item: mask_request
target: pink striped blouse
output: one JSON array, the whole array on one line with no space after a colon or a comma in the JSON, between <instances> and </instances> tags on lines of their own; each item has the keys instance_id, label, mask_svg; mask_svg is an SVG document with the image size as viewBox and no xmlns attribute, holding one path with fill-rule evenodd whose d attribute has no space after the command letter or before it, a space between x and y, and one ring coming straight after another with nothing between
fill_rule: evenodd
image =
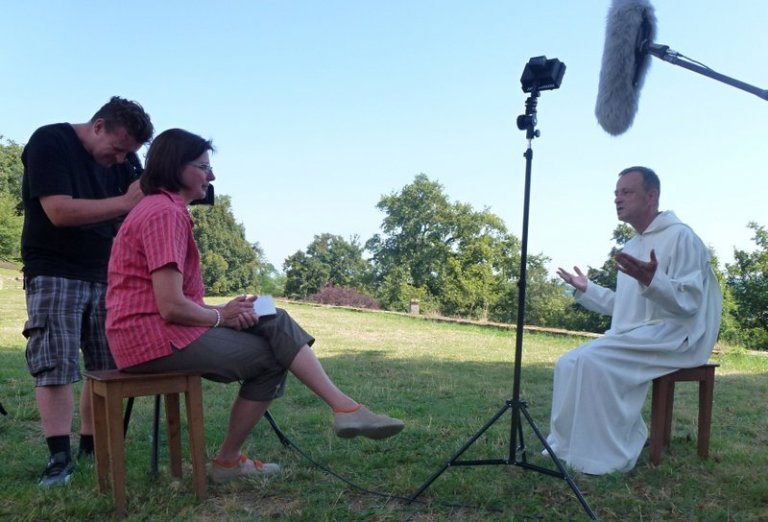
<instances>
[{"instance_id":1,"label":"pink striped blouse","mask_svg":"<svg viewBox=\"0 0 768 522\"><path fill-rule=\"evenodd\" d=\"M183 293L188 299L203 305L204 287L201 270L199 252L192 231L194 225L184 201L176 194L164 191L143 198L123 222L113 245L108 270L108 289L106 298L107 316L106 326L108 342L118 368L128 367L171 354L173 347L181 349L187 346L209 329L204 326L187 326L168 323L160 316L152 286L151 273L158 269L172 264L183 275Z\"/></svg>"}]
</instances>

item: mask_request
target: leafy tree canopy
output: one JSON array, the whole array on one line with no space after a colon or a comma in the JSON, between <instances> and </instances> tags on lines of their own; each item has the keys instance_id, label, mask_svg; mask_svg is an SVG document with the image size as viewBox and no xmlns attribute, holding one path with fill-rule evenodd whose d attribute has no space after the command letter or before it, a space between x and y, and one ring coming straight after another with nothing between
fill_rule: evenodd
<instances>
[{"instance_id":1,"label":"leafy tree canopy","mask_svg":"<svg viewBox=\"0 0 768 522\"><path fill-rule=\"evenodd\" d=\"M285 291L287 296L303 298L316 293L325 286L349 287L362 289L365 285L369 270L368 264L362 256L362 248L356 235L348 241L337 235L325 233L316 236L308 246L305 252L300 250L286 259L283 266L286 274Z\"/></svg>"},{"instance_id":2,"label":"leafy tree canopy","mask_svg":"<svg viewBox=\"0 0 768 522\"><path fill-rule=\"evenodd\" d=\"M203 265L203 276L206 292L210 295L230 295L247 292L258 292L258 273L257 250L246 241L244 227L235 221L231 208L231 198L226 195L218 195L214 206L192 206L191 213L195 224L194 235L201 253L201 261Z\"/></svg>"},{"instance_id":3,"label":"leafy tree canopy","mask_svg":"<svg viewBox=\"0 0 768 522\"><path fill-rule=\"evenodd\" d=\"M8 140L6 144L0 143L0 259L18 262L20 258L20 239L23 222L23 208L21 200L21 184L23 169L21 158L22 146Z\"/></svg>"},{"instance_id":4,"label":"leafy tree canopy","mask_svg":"<svg viewBox=\"0 0 768 522\"><path fill-rule=\"evenodd\" d=\"M8 194L14 198L18 205L18 212L21 213L21 186L23 170L23 166L21 160L22 146L12 141L8 140L5 145L0 141L0 193ZM0 140L4 138L0 135Z\"/></svg>"},{"instance_id":5,"label":"leafy tree canopy","mask_svg":"<svg viewBox=\"0 0 768 522\"><path fill-rule=\"evenodd\" d=\"M366 244L366 250L371 252L378 297L385 307L402 310L412 298L426 300L425 311L436 305L440 313L496 320L508 320L516 314L516 300L520 258L518 239L508 232L502 220L488 210L476 211L469 204L449 201L440 184L431 180L424 174L419 174L399 192L383 196L376 207L386 214L381 227L382 233L374 236ZM551 285L542 271L533 273L534 284ZM544 263L545 257L529 256L529 264Z\"/></svg>"},{"instance_id":6,"label":"leafy tree canopy","mask_svg":"<svg viewBox=\"0 0 768 522\"><path fill-rule=\"evenodd\" d=\"M726 264L727 284L731 291L735 304L735 309L733 313L739 325L741 342L748 347L763 350L768 350L768 232L765 227L751 221L748 226L754 231L753 239L757 248L751 252L734 249L734 264Z\"/></svg>"}]
</instances>

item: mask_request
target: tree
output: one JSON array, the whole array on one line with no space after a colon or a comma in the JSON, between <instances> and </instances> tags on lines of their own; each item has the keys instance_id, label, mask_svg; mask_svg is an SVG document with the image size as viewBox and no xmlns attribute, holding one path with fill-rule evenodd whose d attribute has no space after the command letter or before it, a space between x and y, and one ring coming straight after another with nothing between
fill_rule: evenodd
<instances>
[{"instance_id":1,"label":"tree","mask_svg":"<svg viewBox=\"0 0 768 522\"><path fill-rule=\"evenodd\" d=\"M754 231L753 239L757 247L756 251L750 252L734 249L735 263L726 265L727 279L727 285L731 292L735 303L735 308L732 312L738 324L739 336L740 340L746 347L761 350L768 350L768 230L754 222L750 222L747 226Z\"/></svg>"},{"instance_id":2,"label":"tree","mask_svg":"<svg viewBox=\"0 0 768 522\"><path fill-rule=\"evenodd\" d=\"M0 260L15 261L20 258L20 240L23 223L23 217L17 213L15 199L7 193L0 193Z\"/></svg>"},{"instance_id":3,"label":"tree","mask_svg":"<svg viewBox=\"0 0 768 522\"><path fill-rule=\"evenodd\" d=\"M412 300L418 300L420 304L420 309L422 313L431 313L435 312L439 309L439 305L432 297L428 295L425 288L415 287L411 282L410 274L406 268L399 266L395 266L380 278L376 286L376 294L381 305L388 310L407 311Z\"/></svg>"},{"instance_id":4,"label":"tree","mask_svg":"<svg viewBox=\"0 0 768 522\"><path fill-rule=\"evenodd\" d=\"M302 298L315 293L326 284L330 277L330 268L319 260L307 255L305 252L300 250L287 258L283 265L286 276L285 291L285 295L292 298Z\"/></svg>"},{"instance_id":5,"label":"tree","mask_svg":"<svg viewBox=\"0 0 768 522\"><path fill-rule=\"evenodd\" d=\"M256 288L259 294L267 294L277 296L282 296L284 292L285 282L285 276L279 272L267 259L265 253L258 242L251 245L256 258Z\"/></svg>"},{"instance_id":6,"label":"tree","mask_svg":"<svg viewBox=\"0 0 768 522\"><path fill-rule=\"evenodd\" d=\"M737 305L732 292L728 284L728 277L726 272L720 269L720 265L719 260L715 252L710 247L711 265L721 290L722 296L722 308L720 330L719 335L721 340L727 341L736 344L740 342L740 338L739 325L736 319Z\"/></svg>"},{"instance_id":7,"label":"tree","mask_svg":"<svg viewBox=\"0 0 768 522\"><path fill-rule=\"evenodd\" d=\"M325 233L315 237L307 248L307 255L319 261L328 267L329 274L327 284L335 286L350 287L361 287L369 268L368 264L362 257L362 247L357 236L351 237L349 241L345 240L340 236Z\"/></svg>"},{"instance_id":8,"label":"tree","mask_svg":"<svg viewBox=\"0 0 768 522\"><path fill-rule=\"evenodd\" d=\"M366 244L366 250L371 252L378 298L384 307L405 311L411 298L421 299L421 310L436 308L441 314L506 321L511 320L516 314L517 281L520 260L518 239L508 233L502 220L488 210L476 211L469 204L449 202L440 183L431 181L425 174L420 174L399 192L382 197L376 207L386 213L381 228L383 233L374 235ZM533 285L547 286L545 271L532 271ZM534 264L546 259L533 256L528 260Z\"/></svg>"},{"instance_id":9,"label":"tree","mask_svg":"<svg viewBox=\"0 0 768 522\"><path fill-rule=\"evenodd\" d=\"M405 267L408 275L408 284L418 288L424 288L430 295L439 295L440 289L442 270L451 249L453 239L451 207L439 184L429 180L425 174L418 174L412 184L405 186L399 194L392 194L382 197L377 205L378 209L386 213L381 227L383 235L376 234L366 244L366 250L372 252L376 275L379 281L390 271L399 266Z\"/></svg>"},{"instance_id":10,"label":"tree","mask_svg":"<svg viewBox=\"0 0 768 522\"><path fill-rule=\"evenodd\" d=\"M354 288L362 291L366 285L369 270L369 266L362 255L362 249L358 237L354 236L348 241L337 235L325 233L316 235L305 251L298 251L285 260L283 267L286 274L285 291L286 295L293 297L303 298L316 293L325 286L332 286Z\"/></svg>"},{"instance_id":11,"label":"tree","mask_svg":"<svg viewBox=\"0 0 768 522\"><path fill-rule=\"evenodd\" d=\"M559 278L549 278L546 263L550 260L545 256L540 255L536 256L529 256L527 270L526 303L526 323L544 327L558 327L563 312L572 301ZM514 296L517 300L517 291Z\"/></svg>"},{"instance_id":12,"label":"tree","mask_svg":"<svg viewBox=\"0 0 768 522\"><path fill-rule=\"evenodd\" d=\"M6 144L0 143L0 193L4 193L13 196L18 206L17 210L20 214L22 210L21 197L21 190L23 169L23 165L21 161L22 146L8 139ZM0 135L0 141L4 137Z\"/></svg>"},{"instance_id":13,"label":"tree","mask_svg":"<svg viewBox=\"0 0 768 522\"><path fill-rule=\"evenodd\" d=\"M22 146L8 140L7 144L0 143L0 259L16 261L20 258L20 239L23 222L23 207L21 197L21 186L23 167L21 160Z\"/></svg>"},{"instance_id":14,"label":"tree","mask_svg":"<svg viewBox=\"0 0 768 522\"><path fill-rule=\"evenodd\" d=\"M255 248L246 241L244 227L236 222L232 213L230 196L217 195L216 204L211 207L203 206L192 206L191 213L195 224L194 235L201 253L201 262L203 266L203 278L207 294L212 295L230 295L238 293L259 291L257 274L259 267Z\"/></svg>"},{"instance_id":15,"label":"tree","mask_svg":"<svg viewBox=\"0 0 768 522\"><path fill-rule=\"evenodd\" d=\"M511 281L515 276L508 279L503 275L509 260L514 260L514 265L519 265L519 256L510 252L508 246L517 244L516 239L508 235L505 226L499 217L486 210L479 212L474 211L471 206L457 202L452 206L448 215L451 222L445 230L449 235L446 239L446 244L449 248L443 261L439 286L435 287L437 291L434 295L440 304L443 314L488 319L497 312L497 305L503 297L506 290L505 285L499 283Z\"/></svg>"}]
</instances>

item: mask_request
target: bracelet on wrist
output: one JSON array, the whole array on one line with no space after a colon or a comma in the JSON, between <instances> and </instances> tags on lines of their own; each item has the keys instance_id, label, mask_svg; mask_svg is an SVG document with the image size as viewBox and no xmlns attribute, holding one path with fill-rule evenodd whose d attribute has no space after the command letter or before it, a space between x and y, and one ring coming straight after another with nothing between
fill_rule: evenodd
<instances>
[{"instance_id":1,"label":"bracelet on wrist","mask_svg":"<svg viewBox=\"0 0 768 522\"><path fill-rule=\"evenodd\" d=\"M216 320L212 327L215 328L219 327L221 323L221 315L218 309L217 308L213 308L213 310L216 314Z\"/></svg>"}]
</instances>

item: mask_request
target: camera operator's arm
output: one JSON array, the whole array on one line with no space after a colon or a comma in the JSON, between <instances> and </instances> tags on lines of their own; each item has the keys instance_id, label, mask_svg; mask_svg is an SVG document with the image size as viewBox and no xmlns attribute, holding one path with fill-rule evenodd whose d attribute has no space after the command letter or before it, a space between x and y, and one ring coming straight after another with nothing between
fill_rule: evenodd
<instances>
[{"instance_id":1,"label":"camera operator's arm","mask_svg":"<svg viewBox=\"0 0 768 522\"><path fill-rule=\"evenodd\" d=\"M87 225L105 221L125 215L140 201L143 196L138 179L130 184L126 193L116 197L101 199L88 199L74 198L68 195L57 195L43 196L39 199L43 209L50 220L56 227L69 227Z\"/></svg>"}]
</instances>

